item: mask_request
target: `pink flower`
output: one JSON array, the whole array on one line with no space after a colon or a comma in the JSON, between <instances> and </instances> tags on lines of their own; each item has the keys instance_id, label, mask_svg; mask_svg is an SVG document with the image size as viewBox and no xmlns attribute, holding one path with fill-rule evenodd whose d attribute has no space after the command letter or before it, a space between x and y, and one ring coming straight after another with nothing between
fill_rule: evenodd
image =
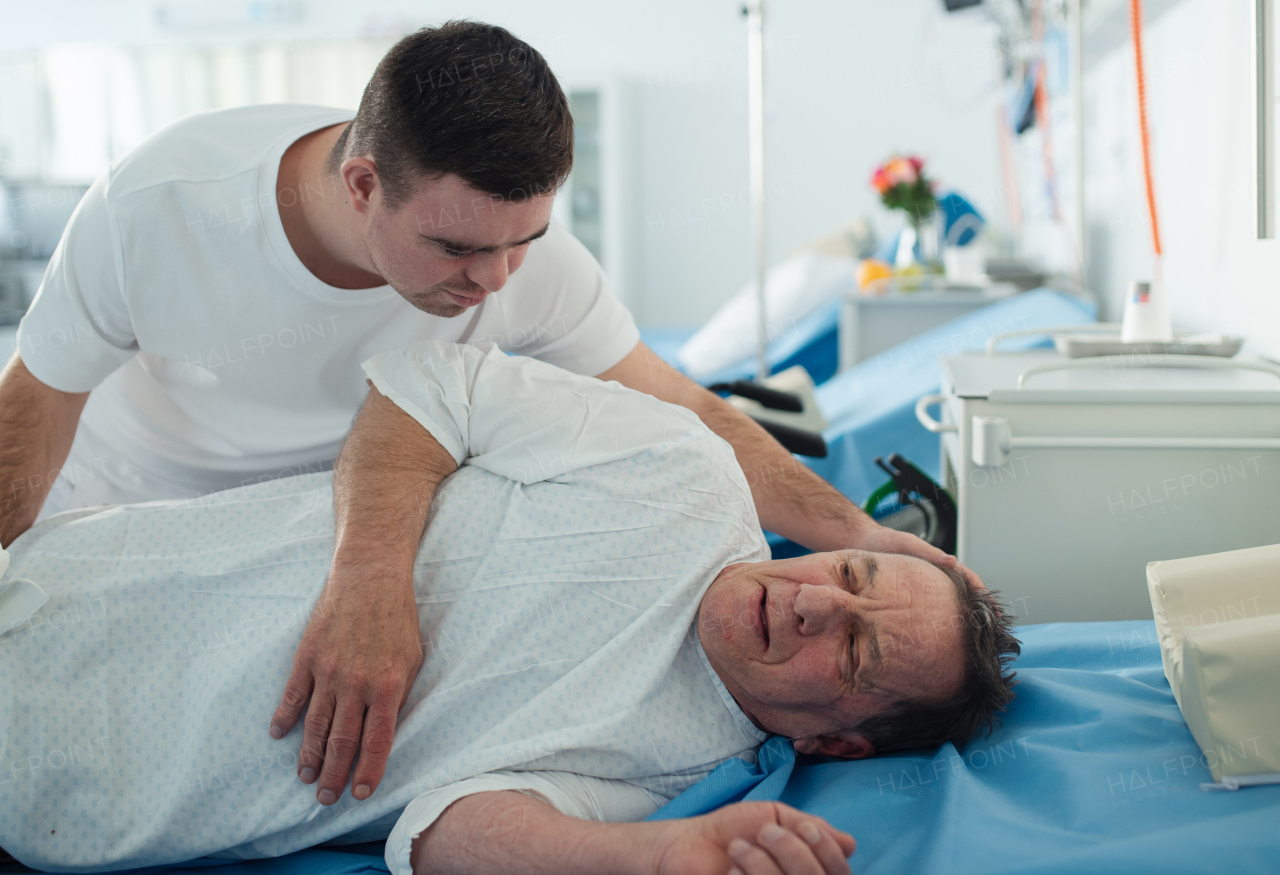
<instances>
[{"instance_id":1,"label":"pink flower","mask_svg":"<svg viewBox=\"0 0 1280 875\"><path fill-rule=\"evenodd\" d=\"M882 195L892 187L892 183L890 183L886 173L884 167L877 167L871 178L871 185Z\"/></svg>"},{"instance_id":2,"label":"pink flower","mask_svg":"<svg viewBox=\"0 0 1280 875\"><path fill-rule=\"evenodd\" d=\"M899 156L895 156L885 163L883 168L891 186L899 184L912 185L918 180L918 169L912 161Z\"/></svg>"}]
</instances>

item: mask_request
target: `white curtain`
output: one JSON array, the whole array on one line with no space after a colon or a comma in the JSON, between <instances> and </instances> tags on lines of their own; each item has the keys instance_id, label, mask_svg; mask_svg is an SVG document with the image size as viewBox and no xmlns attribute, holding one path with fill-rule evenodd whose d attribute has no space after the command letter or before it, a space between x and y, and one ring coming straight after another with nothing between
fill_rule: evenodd
<instances>
[{"instance_id":1,"label":"white curtain","mask_svg":"<svg viewBox=\"0 0 1280 875\"><path fill-rule=\"evenodd\" d=\"M165 47L130 47L101 44L58 45L43 52L0 57L0 178L86 184L153 131L186 114L197 111L261 103L296 102L355 108L374 67L394 42L394 38L363 38L285 43L273 42Z\"/></svg>"}]
</instances>

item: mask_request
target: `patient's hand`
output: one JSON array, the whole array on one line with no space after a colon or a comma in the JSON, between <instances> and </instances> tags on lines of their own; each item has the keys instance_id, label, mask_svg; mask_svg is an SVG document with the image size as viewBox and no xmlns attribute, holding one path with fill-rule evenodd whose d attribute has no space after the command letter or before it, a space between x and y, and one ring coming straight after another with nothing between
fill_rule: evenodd
<instances>
[{"instance_id":1,"label":"patient's hand","mask_svg":"<svg viewBox=\"0 0 1280 875\"><path fill-rule=\"evenodd\" d=\"M354 758L360 753L352 783L352 795L360 801L369 797L381 782L392 744L397 717L424 658L411 576L397 585L393 579L401 574L369 565L344 570L336 563L299 646L282 700L272 720L272 736L281 738L293 728L310 698L298 768L299 779L308 784L318 782L317 798L323 805L333 804L342 795Z\"/></svg>"},{"instance_id":2,"label":"patient's hand","mask_svg":"<svg viewBox=\"0 0 1280 875\"><path fill-rule=\"evenodd\" d=\"M776 802L745 802L728 806L710 814L681 821L671 821L673 832L658 861L657 875L722 875L735 867L746 875L847 875L850 871L847 858L857 847L854 839L821 819Z\"/></svg>"}]
</instances>

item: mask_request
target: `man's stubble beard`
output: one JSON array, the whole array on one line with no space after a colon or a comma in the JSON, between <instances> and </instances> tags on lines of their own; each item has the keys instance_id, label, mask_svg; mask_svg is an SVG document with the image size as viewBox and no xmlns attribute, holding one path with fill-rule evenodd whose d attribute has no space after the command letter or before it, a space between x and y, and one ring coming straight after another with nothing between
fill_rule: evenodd
<instances>
[{"instance_id":1,"label":"man's stubble beard","mask_svg":"<svg viewBox=\"0 0 1280 875\"><path fill-rule=\"evenodd\" d=\"M435 286L422 293L407 293L390 280L373 247L366 242L366 250L370 261L379 275L407 302L416 309L440 318L453 318L465 312L468 308L456 304L446 298L441 286Z\"/></svg>"},{"instance_id":2,"label":"man's stubble beard","mask_svg":"<svg viewBox=\"0 0 1280 875\"><path fill-rule=\"evenodd\" d=\"M415 308L430 315L442 318L453 318L462 314L469 308L458 305L446 300L439 300L444 296L434 288L421 296L409 297L397 289L397 293Z\"/></svg>"}]
</instances>

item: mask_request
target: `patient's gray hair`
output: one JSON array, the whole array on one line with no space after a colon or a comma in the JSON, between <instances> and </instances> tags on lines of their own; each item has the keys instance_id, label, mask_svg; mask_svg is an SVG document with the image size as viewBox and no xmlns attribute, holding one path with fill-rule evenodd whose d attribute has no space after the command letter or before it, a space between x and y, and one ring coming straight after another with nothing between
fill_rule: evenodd
<instances>
[{"instance_id":1,"label":"patient's gray hair","mask_svg":"<svg viewBox=\"0 0 1280 875\"><path fill-rule=\"evenodd\" d=\"M887 711L863 721L849 731L866 737L879 753L937 747L948 740L960 747L974 736L988 732L997 724L999 715L1014 698L1015 673L1006 669L1020 651L1020 642L1011 634L1012 616L1001 608L994 592L972 586L963 571L936 565L954 584L959 605L965 668L963 684L955 695L943 701L906 700L897 702Z\"/></svg>"}]
</instances>

